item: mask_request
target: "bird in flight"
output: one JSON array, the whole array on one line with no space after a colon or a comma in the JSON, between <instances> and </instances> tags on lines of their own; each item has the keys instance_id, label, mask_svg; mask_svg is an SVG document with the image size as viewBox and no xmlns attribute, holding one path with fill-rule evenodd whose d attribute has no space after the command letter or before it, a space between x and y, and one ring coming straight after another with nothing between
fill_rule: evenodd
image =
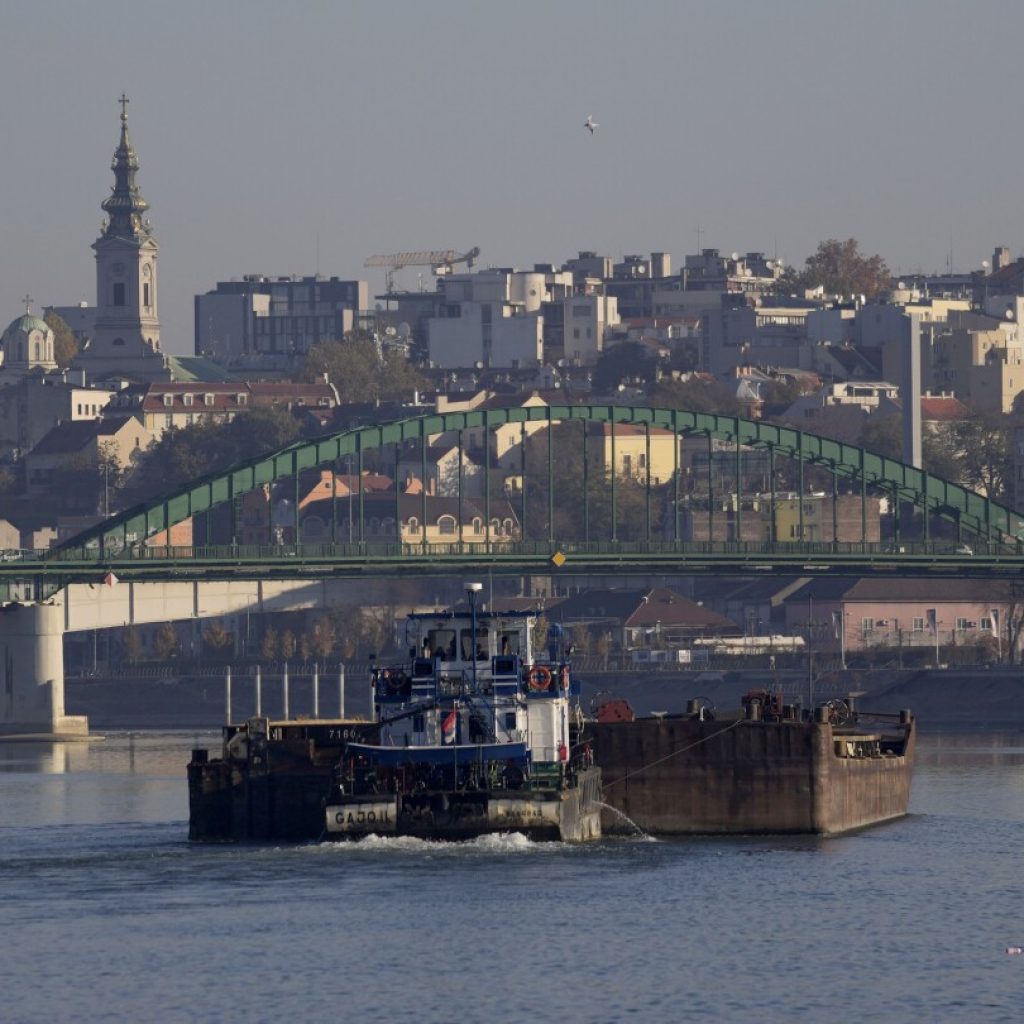
<instances>
[{"instance_id":1,"label":"bird in flight","mask_svg":"<svg viewBox=\"0 0 1024 1024\"><path fill-rule=\"evenodd\" d=\"M588 115L583 126L593 135L599 126L599 124L594 121L592 115Z\"/></svg>"}]
</instances>

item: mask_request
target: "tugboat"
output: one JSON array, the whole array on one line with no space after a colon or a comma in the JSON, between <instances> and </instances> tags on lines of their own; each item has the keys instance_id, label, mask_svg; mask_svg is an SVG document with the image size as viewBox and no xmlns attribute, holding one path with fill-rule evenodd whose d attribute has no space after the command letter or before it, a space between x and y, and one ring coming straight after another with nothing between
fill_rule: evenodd
<instances>
[{"instance_id":1,"label":"tugboat","mask_svg":"<svg viewBox=\"0 0 1024 1024\"><path fill-rule=\"evenodd\" d=\"M344 840L372 834L461 841L490 833L517 832L538 840L581 842L601 837L601 774L583 734L584 721L566 652L550 657L546 637L537 635L538 616L528 613L477 613L475 600L481 584L469 584L470 611L410 615L407 623L408 663L375 667L371 673L371 695L378 740L347 743L325 809L324 838Z\"/></svg>"}]
</instances>

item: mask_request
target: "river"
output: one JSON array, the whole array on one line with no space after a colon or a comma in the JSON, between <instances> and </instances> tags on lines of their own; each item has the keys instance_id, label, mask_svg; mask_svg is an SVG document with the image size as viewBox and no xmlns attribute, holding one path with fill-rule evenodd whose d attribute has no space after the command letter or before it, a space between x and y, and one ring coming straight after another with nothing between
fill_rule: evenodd
<instances>
[{"instance_id":1,"label":"river","mask_svg":"<svg viewBox=\"0 0 1024 1024\"><path fill-rule=\"evenodd\" d=\"M188 845L185 767L192 746L216 747L216 736L191 732L114 733L91 745L0 743L0 1019L9 1024L61 1020L178 1022L497 1021L1019 1021L1024 1013L1024 956L1007 956L1006 946L1024 945L1024 736L922 735L909 817L841 839L767 838L661 841L638 838L571 847L504 837L466 844L429 844L408 840L367 840L354 845L198 846Z\"/></svg>"}]
</instances>

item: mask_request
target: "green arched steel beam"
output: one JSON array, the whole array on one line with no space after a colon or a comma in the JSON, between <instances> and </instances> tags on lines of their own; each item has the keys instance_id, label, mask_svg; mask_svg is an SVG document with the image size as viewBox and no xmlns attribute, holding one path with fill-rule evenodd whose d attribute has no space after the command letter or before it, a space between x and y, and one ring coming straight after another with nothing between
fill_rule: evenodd
<instances>
[{"instance_id":1,"label":"green arched steel beam","mask_svg":"<svg viewBox=\"0 0 1024 1024\"><path fill-rule=\"evenodd\" d=\"M148 539L187 519L256 489L361 452L450 431L494 428L505 424L541 421L553 424L579 420L603 423L643 424L681 434L700 434L754 448L768 448L783 456L822 466L844 477L885 489L891 497L958 523L960 527L989 542L1020 544L1024 536L1024 516L977 493L898 461L864 449L793 428L718 414L646 407L589 404L502 408L439 413L353 429L299 442L194 482L183 490L150 503L131 508L71 538L53 549L54 554L80 548L119 549L127 538Z\"/></svg>"}]
</instances>

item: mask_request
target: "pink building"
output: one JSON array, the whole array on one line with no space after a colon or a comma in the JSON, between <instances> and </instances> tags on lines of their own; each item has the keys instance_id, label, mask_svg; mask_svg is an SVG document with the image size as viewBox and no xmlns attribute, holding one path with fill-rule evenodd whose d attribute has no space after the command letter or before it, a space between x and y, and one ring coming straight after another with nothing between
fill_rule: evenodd
<instances>
[{"instance_id":1,"label":"pink building","mask_svg":"<svg viewBox=\"0 0 1024 1024\"><path fill-rule=\"evenodd\" d=\"M1016 644L1024 609L1012 598L1006 585L981 580L959 579L820 579L811 581L788 597L785 606L787 632L807 638L817 651L838 653L844 642L847 652L881 647L912 648L950 645L973 646L990 640L1005 656L1013 640Z\"/></svg>"}]
</instances>

